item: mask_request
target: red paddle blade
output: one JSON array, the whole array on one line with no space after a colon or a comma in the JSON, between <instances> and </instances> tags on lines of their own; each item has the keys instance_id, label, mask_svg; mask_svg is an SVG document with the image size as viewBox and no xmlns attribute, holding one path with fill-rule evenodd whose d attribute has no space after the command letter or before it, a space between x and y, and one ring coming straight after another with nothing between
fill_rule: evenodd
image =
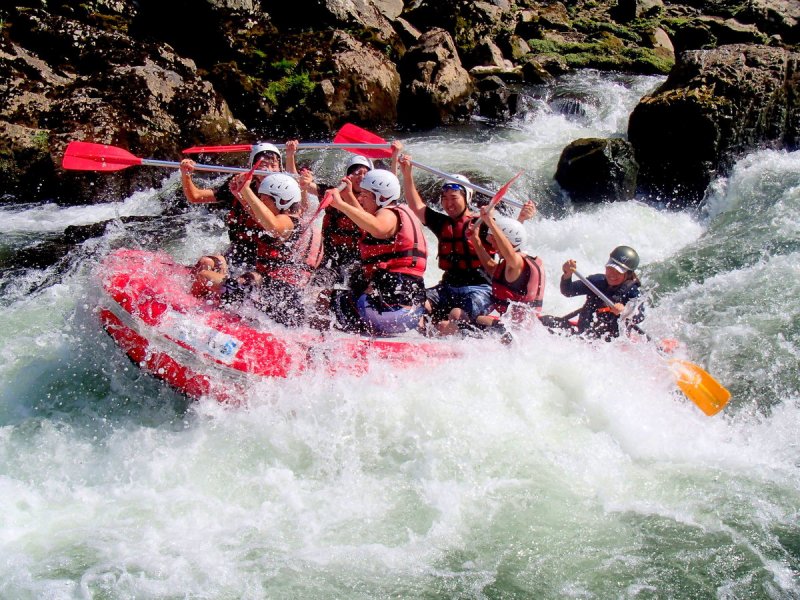
<instances>
[{"instance_id":1,"label":"red paddle blade","mask_svg":"<svg viewBox=\"0 0 800 600\"><path fill-rule=\"evenodd\" d=\"M185 154L198 153L216 153L239 152L249 152L252 147L250 144L238 144L234 145L203 146L196 146L185 149L181 152Z\"/></svg>"},{"instance_id":2,"label":"red paddle blade","mask_svg":"<svg viewBox=\"0 0 800 600\"><path fill-rule=\"evenodd\" d=\"M98 171L118 171L134 165L141 165L142 159L121 148L107 145L78 141L68 143L62 162L62 168L69 170Z\"/></svg>"},{"instance_id":3,"label":"red paddle blade","mask_svg":"<svg viewBox=\"0 0 800 600\"><path fill-rule=\"evenodd\" d=\"M501 200L508 190L511 185L525 170L519 172L515 175L507 182L502 186L492 198L488 206L490 210L494 208Z\"/></svg>"},{"instance_id":4,"label":"red paddle blade","mask_svg":"<svg viewBox=\"0 0 800 600\"><path fill-rule=\"evenodd\" d=\"M385 144L389 142L373 133L363 129L351 123L347 123L339 130L334 139L334 143L341 144L355 143L356 144ZM362 155L369 158L390 158L393 152L389 149L344 148L350 152Z\"/></svg>"}]
</instances>

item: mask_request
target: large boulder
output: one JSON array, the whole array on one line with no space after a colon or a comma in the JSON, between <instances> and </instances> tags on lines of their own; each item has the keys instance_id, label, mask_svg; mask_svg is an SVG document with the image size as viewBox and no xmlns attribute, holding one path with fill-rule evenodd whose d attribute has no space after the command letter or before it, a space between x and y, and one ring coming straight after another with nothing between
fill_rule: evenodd
<instances>
[{"instance_id":1,"label":"large boulder","mask_svg":"<svg viewBox=\"0 0 800 600\"><path fill-rule=\"evenodd\" d=\"M0 89L6 101L0 107L0 154L7 161L0 161L0 179L7 185L6 192L26 200L42 196L41 182L47 184L47 197L66 202L113 198L128 194L131 188L153 185L165 175L152 169L131 168L112 174L62 172L57 169L67 143L72 140L84 140L122 146L135 154L158 158L176 157L183 144L199 138L210 143L235 137L241 128L226 104L209 83L199 78L193 62L179 57L167 45L136 42L123 33L106 31L37 10L20 10L15 16L11 26L25 46L6 39L0 49Z\"/></svg>"},{"instance_id":2,"label":"large boulder","mask_svg":"<svg viewBox=\"0 0 800 600\"><path fill-rule=\"evenodd\" d=\"M631 145L626 140L619 138L582 138L574 141L564 148L559 159L555 179L574 202L624 201L633 198L635 192L638 168Z\"/></svg>"},{"instance_id":3,"label":"large boulder","mask_svg":"<svg viewBox=\"0 0 800 600\"><path fill-rule=\"evenodd\" d=\"M462 66L452 38L449 33L441 29L434 29L421 36L418 45L410 48L403 58L399 66L402 84L398 108L398 116L404 123L418 127L431 127L469 117L476 105L472 97L475 88L469 74Z\"/></svg>"},{"instance_id":4,"label":"large boulder","mask_svg":"<svg viewBox=\"0 0 800 600\"><path fill-rule=\"evenodd\" d=\"M800 140L800 77L798 73L799 54L785 49L762 46L732 45L705 51L699 50L685 52L663 85L640 101L629 119L628 138L634 147L640 167L639 182L640 190L655 196L676 197L687 203L695 203L702 199L707 185L716 174L725 172L736 157L757 147L797 148Z\"/></svg>"},{"instance_id":5,"label":"large boulder","mask_svg":"<svg viewBox=\"0 0 800 600\"><path fill-rule=\"evenodd\" d=\"M331 75L320 83L319 92L320 103L315 106L318 118L322 118L322 125L329 131L347 120L365 124L393 124L397 118L397 108L400 92L400 76L394 64L384 55L357 40L345 32L338 31L333 34L330 53L325 57L324 64L316 64L314 68Z\"/></svg>"}]
</instances>

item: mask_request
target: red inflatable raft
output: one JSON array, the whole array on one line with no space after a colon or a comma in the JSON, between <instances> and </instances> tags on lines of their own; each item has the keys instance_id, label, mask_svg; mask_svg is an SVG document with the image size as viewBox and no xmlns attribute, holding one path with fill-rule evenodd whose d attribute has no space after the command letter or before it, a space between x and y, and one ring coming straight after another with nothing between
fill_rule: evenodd
<instances>
[{"instance_id":1,"label":"red inflatable raft","mask_svg":"<svg viewBox=\"0 0 800 600\"><path fill-rule=\"evenodd\" d=\"M99 309L101 324L114 340L140 368L163 380L191 397L212 396L221 401L238 401L248 386L266 378L284 378L298 375L312 369L335 373L362 374L377 364L389 364L394 368L425 364L458 356L450 343L422 338L414 334L398 338L367 338L335 332L323 333L307 329L296 330L249 320L210 305L190 294L190 268L175 262L167 253L122 249L110 254L101 265L100 278L104 296Z\"/></svg>"}]
</instances>

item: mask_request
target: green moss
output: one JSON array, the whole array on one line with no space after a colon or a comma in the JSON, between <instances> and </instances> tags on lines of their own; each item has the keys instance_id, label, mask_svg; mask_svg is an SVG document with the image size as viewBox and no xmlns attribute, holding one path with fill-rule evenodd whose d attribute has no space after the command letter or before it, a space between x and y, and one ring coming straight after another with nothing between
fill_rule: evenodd
<instances>
[{"instance_id":1,"label":"green moss","mask_svg":"<svg viewBox=\"0 0 800 600\"><path fill-rule=\"evenodd\" d=\"M561 56L573 68L595 68L603 70L614 70L649 74L656 73L665 74L670 71L674 63L670 58L664 56L649 48L643 48L636 46L627 46L617 37L609 33L604 33L599 39L586 42L565 42L561 43L549 40L528 40L529 45L534 54L544 54Z\"/></svg>"},{"instance_id":2,"label":"green moss","mask_svg":"<svg viewBox=\"0 0 800 600\"><path fill-rule=\"evenodd\" d=\"M295 104L304 104L307 96L313 92L317 84L311 80L307 72L301 72L288 75L278 80L268 83L262 94L269 103L276 106L280 105Z\"/></svg>"},{"instance_id":3,"label":"green moss","mask_svg":"<svg viewBox=\"0 0 800 600\"><path fill-rule=\"evenodd\" d=\"M33 136L32 141L35 146L40 149L45 150L48 148L49 142L49 130L38 130Z\"/></svg>"}]
</instances>

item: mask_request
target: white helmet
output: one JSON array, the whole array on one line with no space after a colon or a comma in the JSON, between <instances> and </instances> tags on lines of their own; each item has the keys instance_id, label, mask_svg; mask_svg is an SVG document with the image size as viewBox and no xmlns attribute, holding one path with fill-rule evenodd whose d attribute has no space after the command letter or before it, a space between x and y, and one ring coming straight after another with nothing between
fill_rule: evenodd
<instances>
[{"instance_id":1,"label":"white helmet","mask_svg":"<svg viewBox=\"0 0 800 600\"><path fill-rule=\"evenodd\" d=\"M527 241L527 233L522 223L509 217L501 216L495 216L494 220L496 224L511 244L515 250L519 250Z\"/></svg>"},{"instance_id":2,"label":"white helmet","mask_svg":"<svg viewBox=\"0 0 800 600\"><path fill-rule=\"evenodd\" d=\"M401 192L401 187L397 176L387 170L381 169L371 169L363 178L360 185L361 189L372 192L375 196L378 207L384 207L400 198Z\"/></svg>"},{"instance_id":3,"label":"white helmet","mask_svg":"<svg viewBox=\"0 0 800 600\"><path fill-rule=\"evenodd\" d=\"M267 152L273 153L277 155L280 162L281 156L279 149L275 145L271 143L262 142L260 143L252 144L249 159L249 164L250 168L252 168L257 155Z\"/></svg>"},{"instance_id":4,"label":"white helmet","mask_svg":"<svg viewBox=\"0 0 800 600\"><path fill-rule=\"evenodd\" d=\"M450 181L445 182L442 186L442 191L452 188L449 186L455 186L464 192L467 205L471 202L474 192L471 188L463 185L460 185L456 182L461 181L470 184L470 180L465 176L460 174L453 174L451 178L457 181Z\"/></svg>"},{"instance_id":5,"label":"white helmet","mask_svg":"<svg viewBox=\"0 0 800 600\"><path fill-rule=\"evenodd\" d=\"M267 195L273 198L278 209L285 210L301 200L301 191L299 185L291 176L281 173L275 173L265 176L258 188L258 193Z\"/></svg>"},{"instance_id":6,"label":"white helmet","mask_svg":"<svg viewBox=\"0 0 800 600\"><path fill-rule=\"evenodd\" d=\"M346 167L346 174L350 174L351 169L356 166L365 166L369 170L375 169L374 168L373 162L368 158L362 155L356 155L351 158Z\"/></svg>"}]
</instances>

